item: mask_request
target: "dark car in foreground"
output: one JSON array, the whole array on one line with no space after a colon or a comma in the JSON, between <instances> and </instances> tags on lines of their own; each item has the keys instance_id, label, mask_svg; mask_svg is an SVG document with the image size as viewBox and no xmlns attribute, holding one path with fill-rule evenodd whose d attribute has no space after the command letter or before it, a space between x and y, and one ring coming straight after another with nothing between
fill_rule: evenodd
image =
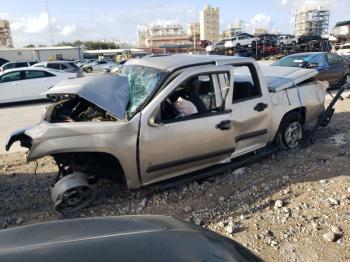
<instances>
[{"instance_id":1,"label":"dark car in foreground","mask_svg":"<svg viewBox=\"0 0 350 262\"><path fill-rule=\"evenodd\" d=\"M71 219L42 223L14 228L0 231L0 261L20 261L33 262L48 261L52 262L79 261L164 261L170 262L193 261L209 261L213 262L230 261L262 261L247 249L230 239L200 227L165 216L125 216L117 217Z\"/></svg>"},{"instance_id":2,"label":"dark car in foreground","mask_svg":"<svg viewBox=\"0 0 350 262\"><path fill-rule=\"evenodd\" d=\"M278 61L271 65L276 66L285 66L290 67L309 68L316 69L319 73L317 79L324 81L328 81L331 88L338 87L350 81L350 70L349 63L342 57L338 55L333 53L321 52L309 52L307 53L301 53L289 55L282 58Z\"/></svg>"}]
</instances>

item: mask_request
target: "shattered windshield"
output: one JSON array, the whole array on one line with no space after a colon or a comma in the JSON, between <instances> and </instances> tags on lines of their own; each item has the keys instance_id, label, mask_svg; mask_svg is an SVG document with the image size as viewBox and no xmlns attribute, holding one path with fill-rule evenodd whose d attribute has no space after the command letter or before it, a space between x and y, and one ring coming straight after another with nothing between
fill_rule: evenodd
<instances>
[{"instance_id":1,"label":"shattered windshield","mask_svg":"<svg viewBox=\"0 0 350 262\"><path fill-rule=\"evenodd\" d=\"M128 113L133 113L153 92L160 84L164 79L167 73L158 69L147 67L135 65L124 65L120 75L128 77L129 83L129 102L127 110Z\"/></svg>"}]
</instances>

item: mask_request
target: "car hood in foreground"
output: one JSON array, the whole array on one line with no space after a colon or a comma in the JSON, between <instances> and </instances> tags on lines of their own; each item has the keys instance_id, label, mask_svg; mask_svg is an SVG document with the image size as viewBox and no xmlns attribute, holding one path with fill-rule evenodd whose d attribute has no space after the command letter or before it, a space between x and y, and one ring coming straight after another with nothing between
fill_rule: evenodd
<instances>
[{"instance_id":1,"label":"car hood in foreground","mask_svg":"<svg viewBox=\"0 0 350 262\"><path fill-rule=\"evenodd\" d=\"M0 231L0 261L24 261L29 262L52 261L169 261L209 261L213 262L232 261L262 261L247 249L232 240L200 227L165 216L124 216L118 217L72 219L42 223L14 228Z\"/></svg>"},{"instance_id":2,"label":"car hood in foreground","mask_svg":"<svg viewBox=\"0 0 350 262\"><path fill-rule=\"evenodd\" d=\"M103 109L119 119L124 119L127 105L129 101L129 87L128 78L124 76L104 75L99 76L90 76L69 80L62 81L45 93L48 95L77 95Z\"/></svg>"}]
</instances>

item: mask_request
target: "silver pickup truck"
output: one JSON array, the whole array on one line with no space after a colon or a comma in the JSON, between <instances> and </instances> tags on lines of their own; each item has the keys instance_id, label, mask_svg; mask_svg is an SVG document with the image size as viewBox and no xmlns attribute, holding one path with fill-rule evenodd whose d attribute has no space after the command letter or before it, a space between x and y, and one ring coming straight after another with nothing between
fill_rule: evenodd
<instances>
[{"instance_id":1,"label":"silver pickup truck","mask_svg":"<svg viewBox=\"0 0 350 262\"><path fill-rule=\"evenodd\" d=\"M27 159L31 161L48 155L53 157L59 169L52 195L57 210L73 210L85 206L91 194L91 183L101 178L116 179L125 183L131 190L220 164L273 144L284 150L297 148L302 140L304 125L316 119L323 112L327 85L314 80L317 70L281 67L260 67L255 60L247 58L199 55L161 55L132 60L125 64L119 76L107 75L80 78L62 82L49 90L48 96L59 96L62 100L48 107L42 121L36 126L15 132L9 139L6 145L7 151L15 141L20 141L21 145L29 149Z\"/></svg>"}]
</instances>

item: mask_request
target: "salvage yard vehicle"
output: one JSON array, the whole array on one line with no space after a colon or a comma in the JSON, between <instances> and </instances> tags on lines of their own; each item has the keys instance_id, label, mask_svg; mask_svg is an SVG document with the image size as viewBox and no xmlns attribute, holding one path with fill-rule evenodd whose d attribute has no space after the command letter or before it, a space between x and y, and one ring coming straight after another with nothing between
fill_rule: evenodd
<instances>
[{"instance_id":1,"label":"salvage yard vehicle","mask_svg":"<svg viewBox=\"0 0 350 262\"><path fill-rule=\"evenodd\" d=\"M349 62L342 57L338 55L333 53L319 52L309 52L307 53L301 53L289 55L282 58L278 61L273 64L275 66L282 66L304 68L312 68L318 71L319 73L316 77L321 81L328 81L331 88L339 87L344 84L350 81L350 71Z\"/></svg>"},{"instance_id":2,"label":"salvage yard vehicle","mask_svg":"<svg viewBox=\"0 0 350 262\"><path fill-rule=\"evenodd\" d=\"M76 78L75 74L68 73L55 70L50 70L45 68L23 67L22 68L12 69L7 70L0 74L0 103L6 103L24 101L34 100L39 99L46 99L47 97L44 92L51 88L60 81L68 79Z\"/></svg>"},{"instance_id":3,"label":"salvage yard vehicle","mask_svg":"<svg viewBox=\"0 0 350 262\"><path fill-rule=\"evenodd\" d=\"M110 71L110 69L116 65L114 62L103 60L98 60L96 61L91 62L93 63L84 64L82 68L84 72L90 73L94 71Z\"/></svg>"},{"instance_id":4,"label":"salvage yard vehicle","mask_svg":"<svg viewBox=\"0 0 350 262\"><path fill-rule=\"evenodd\" d=\"M61 262L70 261L110 262L121 261L145 261L174 262L201 261L220 262L224 261L239 262L258 262L263 260L254 255L251 251L235 241L199 226L167 216L151 215L92 218L67 219L17 227L0 231L0 261L47 262L49 257Z\"/></svg>"},{"instance_id":5,"label":"salvage yard vehicle","mask_svg":"<svg viewBox=\"0 0 350 262\"><path fill-rule=\"evenodd\" d=\"M11 69L25 67L29 67L37 63L37 61L23 61L21 62L8 62L4 64L0 67L0 72L3 71Z\"/></svg>"},{"instance_id":6,"label":"salvage yard vehicle","mask_svg":"<svg viewBox=\"0 0 350 262\"><path fill-rule=\"evenodd\" d=\"M298 42L298 40L294 35L290 35L286 34L287 35L282 35L278 36L277 42L280 47L289 46L293 46L295 47Z\"/></svg>"},{"instance_id":7,"label":"salvage yard vehicle","mask_svg":"<svg viewBox=\"0 0 350 262\"><path fill-rule=\"evenodd\" d=\"M47 92L48 96L60 96L64 99L48 107L41 123L33 127L17 131L10 136L6 144L7 151L15 141L20 141L21 145L29 149L27 159L31 161L46 156L52 156L59 168L52 194L55 209L61 212L67 212L76 210L87 205L92 194L91 183L101 178L115 179L125 183L129 189L134 189L168 180L179 179L227 164L251 153L257 153L271 145L275 145L282 150L294 149L300 146L304 136L304 126L319 117L324 110L325 95L327 86L315 80L317 70L286 67L270 67L260 68L254 59L239 57L196 55L155 55L128 61L123 67L120 76L108 75L81 78L62 82Z\"/></svg>"},{"instance_id":8,"label":"salvage yard vehicle","mask_svg":"<svg viewBox=\"0 0 350 262\"><path fill-rule=\"evenodd\" d=\"M83 75L83 71L78 65L71 61L48 61L46 62L42 62L34 64L33 67L41 67L58 70L70 73L74 73L78 76L76 77L82 77Z\"/></svg>"},{"instance_id":9,"label":"salvage yard vehicle","mask_svg":"<svg viewBox=\"0 0 350 262\"><path fill-rule=\"evenodd\" d=\"M259 39L250 34L246 33L242 33L238 34L234 37L227 39L223 40L225 41L225 47L228 48L234 48L238 49L244 46L250 46L253 48L256 46L259 40Z\"/></svg>"}]
</instances>

